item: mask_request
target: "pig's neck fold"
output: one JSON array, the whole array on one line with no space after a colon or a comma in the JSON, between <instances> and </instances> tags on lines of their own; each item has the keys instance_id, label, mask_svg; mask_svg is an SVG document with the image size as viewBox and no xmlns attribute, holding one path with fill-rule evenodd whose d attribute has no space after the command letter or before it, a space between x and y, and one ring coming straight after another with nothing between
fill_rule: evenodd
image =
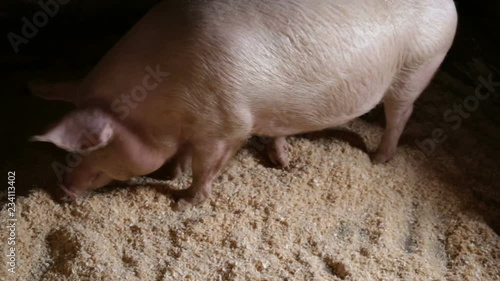
<instances>
[{"instance_id":1,"label":"pig's neck fold","mask_svg":"<svg viewBox=\"0 0 500 281\"><path fill-rule=\"evenodd\" d=\"M118 157L124 159L129 166L128 168L136 174L138 173L144 175L152 172L161 167L166 159L161 147L157 146L151 138L148 138L148 135L136 129L128 127L123 124L117 124L115 133L118 138L116 139L118 152Z\"/></svg>"}]
</instances>

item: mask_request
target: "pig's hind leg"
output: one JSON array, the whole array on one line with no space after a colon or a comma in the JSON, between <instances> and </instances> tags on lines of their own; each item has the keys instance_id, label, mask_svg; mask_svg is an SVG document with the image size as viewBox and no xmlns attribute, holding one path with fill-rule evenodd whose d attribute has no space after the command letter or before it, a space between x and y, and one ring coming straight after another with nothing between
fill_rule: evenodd
<instances>
[{"instance_id":1,"label":"pig's hind leg","mask_svg":"<svg viewBox=\"0 0 500 281\"><path fill-rule=\"evenodd\" d=\"M408 120L412 113L414 102L429 84L444 58L444 55L439 55L419 67L405 70L395 82L384 98L384 107L386 119L386 128L379 146L372 160L374 164L384 163L388 161L394 156L399 139Z\"/></svg>"},{"instance_id":2,"label":"pig's hind leg","mask_svg":"<svg viewBox=\"0 0 500 281\"><path fill-rule=\"evenodd\" d=\"M211 188L213 180L217 177L226 164L240 147L243 144L244 140L214 140L208 141L204 141L193 145L193 157L192 161L193 179L191 186L187 189L176 192L174 194L178 202L178 207L182 209L191 205L199 204L205 201L211 194Z\"/></svg>"},{"instance_id":3,"label":"pig's hind leg","mask_svg":"<svg viewBox=\"0 0 500 281\"><path fill-rule=\"evenodd\" d=\"M282 168L286 168L289 164L288 152L287 151L288 145L286 139L286 137L275 137L268 143L267 143L266 147L269 159L274 165L278 165Z\"/></svg>"}]
</instances>

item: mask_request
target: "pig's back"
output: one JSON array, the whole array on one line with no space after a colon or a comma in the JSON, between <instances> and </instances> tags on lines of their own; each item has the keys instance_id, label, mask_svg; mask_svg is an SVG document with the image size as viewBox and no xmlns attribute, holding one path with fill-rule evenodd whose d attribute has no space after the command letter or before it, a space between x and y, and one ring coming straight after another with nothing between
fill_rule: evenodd
<instances>
[{"instance_id":1,"label":"pig's back","mask_svg":"<svg viewBox=\"0 0 500 281\"><path fill-rule=\"evenodd\" d=\"M259 1L259 5L252 1L209 1L199 6L205 26L199 34L203 34L199 54L204 67L211 70L201 89L216 89L216 100L201 93L203 104L216 104L221 100L226 101L220 111L234 110L235 115L248 110L247 117L252 119L254 133L268 135L285 135L317 130L341 124L367 112L380 102L387 90L402 71L413 68L441 53L446 53L454 36L456 18L453 1L449 0L425 1L380 1L367 0L351 1L314 0L310 1ZM219 46L219 50L213 51L207 45ZM223 13L225 7L231 12Z\"/></svg>"},{"instance_id":2,"label":"pig's back","mask_svg":"<svg viewBox=\"0 0 500 281\"><path fill-rule=\"evenodd\" d=\"M420 63L434 53L447 51L455 30L449 27L449 36L444 36L446 20L435 20L436 15L444 19L451 8L454 12L453 0L404 1L368 0L349 1L343 0L277 1L197 0L189 1L174 0L162 2L151 11L110 51L89 76L87 84L89 94L111 102L141 83L146 74L145 67L159 65L162 70L170 73L168 79L150 93L144 103L157 107L164 103L172 110L198 116L201 122L212 122L223 127L238 127L245 123L254 123L256 133L268 134L266 120L273 120L286 126L291 123L296 127L292 133L337 125L365 113L378 103L401 69ZM136 112L132 114L142 118L149 113L152 119L161 118L156 111Z\"/></svg>"}]
</instances>

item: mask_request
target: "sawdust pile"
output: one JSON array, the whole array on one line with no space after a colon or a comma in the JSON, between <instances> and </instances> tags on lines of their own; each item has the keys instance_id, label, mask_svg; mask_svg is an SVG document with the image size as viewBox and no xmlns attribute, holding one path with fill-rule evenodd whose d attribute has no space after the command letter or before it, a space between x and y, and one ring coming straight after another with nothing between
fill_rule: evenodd
<instances>
[{"instance_id":1,"label":"sawdust pile","mask_svg":"<svg viewBox=\"0 0 500 281\"><path fill-rule=\"evenodd\" d=\"M6 273L6 255L2 254L0 274L2 280L500 280L499 195L500 190L495 142L486 142L487 137L465 124L459 131L450 133L448 141L437 148L432 157L425 156L414 142L401 145L395 158L386 165L372 165L363 145L370 151L375 149L383 129L372 122L359 119L331 133L289 138L291 165L286 171L269 167L252 144L240 151L214 185L214 194L208 202L184 211L174 211L172 198L160 189L152 187L153 179L140 178L130 182L135 186L107 188L71 204L57 203L44 188L34 189L27 197L19 198L17 204L17 274ZM445 100L448 92L454 90L442 74L420 101L408 129L429 133L440 121L442 112L435 104L443 104L443 111L453 104ZM191 178L186 176L177 182L163 182L175 188L186 188ZM426 103L433 103L434 114L422 111ZM487 133L499 135L500 129L492 126ZM458 86L465 94L473 92L473 88ZM8 232L2 230L0 243L5 243ZM417 123L434 117L432 124ZM0 216L6 218L5 207Z\"/></svg>"}]
</instances>

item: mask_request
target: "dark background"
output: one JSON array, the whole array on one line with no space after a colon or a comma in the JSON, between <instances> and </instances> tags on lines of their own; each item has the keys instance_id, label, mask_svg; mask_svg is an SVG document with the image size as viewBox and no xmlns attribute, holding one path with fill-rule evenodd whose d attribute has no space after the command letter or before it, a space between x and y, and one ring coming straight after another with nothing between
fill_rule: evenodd
<instances>
[{"instance_id":1,"label":"dark background","mask_svg":"<svg viewBox=\"0 0 500 281\"><path fill-rule=\"evenodd\" d=\"M32 21L34 14L42 9L37 0L1 0L0 5L0 49L1 81L7 83L9 91L5 91L4 94L19 94L19 90L25 86L26 80L32 78L31 76L40 77L40 73L53 72L58 72L62 73L80 71L82 75L97 62L104 53L159 0L146 0L126 1L110 0L106 1L88 0L58 0L69 2L65 4L59 4L58 12L48 20L48 24L40 28L35 36L28 43L19 45L19 52L15 53L8 39L7 35L12 32L22 36L23 16ZM492 0L457 0L456 3L459 14L459 26L456 41L443 68L457 76L461 74L456 68L457 63L465 65L476 57L483 57L491 65L499 67L500 63L499 49L500 45L500 2ZM471 77L459 77L466 82L475 83ZM40 0L44 3L58 3L57 0Z\"/></svg>"},{"instance_id":2,"label":"dark background","mask_svg":"<svg viewBox=\"0 0 500 281\"><path fill-rule=\"evenodd\" d=\"M57 159L64 156L63 152L45 144L27 144L28 137L38 133L50 123L72 108L70 105L60 102L48 102L32 96L25 83L32 79L61 80L84 75L124 33L148 11L158 0L119 1L71 0L66 4L60 4L58 13L47 22L27 44L20 44L18 53L15 53L8 39L8 34L12 32L21 35L24 17L32 21L34 14L42 9L36 0L1 0L0 5L0 87L1 94L0 110L4 116L1 123L2 127L1 150L2 172L10 170L18 170L18 195L26 194L30 189L53 185L55 178L47 159ZM457 101L463 100L471 91L459 91L459 87L469 87L473 90L478 83L477 76L495 73L496 81L500 81L500 1L474 0L461 0L456 2L459 15L458 33L454 45L442 67L442 71L461 84L456 84L457 90L453 92ZM465 128L462 132L479 135L476 146L484 147L483 154L490 154L500 150L500 135L497 129L500 124L500 100L498 90L494 96L481 106L481 119L474 117L466 120ZM496 159L485 162L478 158L474 160L475 151L471 152L465 147L462 154L457 153L458 159L464 163L464 170L470 170L479 175L474 177L493 186L493 190L476 192L477 196L499 208L500 202L492 192L500 189L500 183L487 178L492 172L479 173L475 170L485 168L489 171L498 171L500 165ZM421 102L417 103L415 112L424 110L441 112L442 108L431 99L425 99L425 92ZM446 148L458 150L462 149L463 139L456 135L451 135ZM442 120L422 117L412 117L412 121L426 119L431 129ZM488 126L475 126L483 122L487 122ZM463 160L467 157L472 157L472 162Z\"/></svg>"}]
</instances>

